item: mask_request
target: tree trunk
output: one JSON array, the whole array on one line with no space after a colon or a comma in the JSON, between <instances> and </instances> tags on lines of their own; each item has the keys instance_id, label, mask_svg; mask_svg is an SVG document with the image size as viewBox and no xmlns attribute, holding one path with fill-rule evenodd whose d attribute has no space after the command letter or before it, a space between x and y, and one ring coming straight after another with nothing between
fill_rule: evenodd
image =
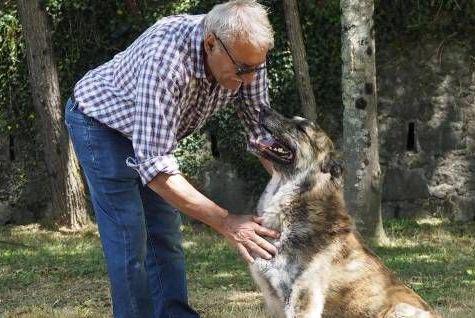
<instances>
[{"instance_id":1,"label":"tree trunk","mask_svg":"<svg viewBox=\"0 0 475 318\"><path fill-rule=\"evenodd\" d=\"M296 82L302 107L302 112L305 117L313 121L315 121L317 117L316 106L316 101L309 75L309 70L307 61L305 47L300 22L297 0L283 0L283 1L288 38L290 43L293 61Z\"/></svg>"},{"instance_id":2,"label":"tree trunk","mask_svg":"<svg viewBox=\"0 0 475 318\"><path fill-rule=\"evenodd\" d=\"M51 37L48 27L46 14L40 6L40 0L17 0L18 10L23 30L23 34L26 44L27 59L29 70L29 79L34 107L40 119L44 143L44 155L50 184L52 199L52 205L55 221L60 225L76 230L89 223L84 187L79 170L79 165L71 144L67 136L63 121L57 69L54 62Z\"/></svg>"},{"instance_id":3,"label":"tree trunk","mask_svg":"<svg viewBox=\"0 0 475 318\"><path fill-rule=\"evenodd\" d=\"M141 11L137 2L137 0L125 0L125 4L128 12L132 15L137 16L141 15Z\"/></svg>"},{"instance_id":4,"label":"tree trunk","mask_svg":"<svg viewBox=\"0 0 475 318\"><path fill-rule=\"evenodd\" d=\"M377 100L375 54L375 45L373 20L374 4L373 0L340 0L342 12L342 84L344 111L343 127L344 147L347 169L345 184L345 198L349 211L355 218L359 229L366 238L375 243L381 244L387 241L382 221L381 204L382 183L379 161L379 145L377 111Z\"/></svg>"}]
</instances>

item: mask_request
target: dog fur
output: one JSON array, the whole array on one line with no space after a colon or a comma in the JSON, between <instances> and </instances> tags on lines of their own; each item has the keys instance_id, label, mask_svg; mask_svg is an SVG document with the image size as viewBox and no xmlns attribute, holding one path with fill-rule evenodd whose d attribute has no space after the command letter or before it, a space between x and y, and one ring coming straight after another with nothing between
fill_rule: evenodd
<instances>
[{"instance_id":1,"label":"dog fur","mask_svg":"<svg viewBox=\"0 0 475 318\"><path fill-rule=\"evenodd\" d=\"M287 119L270 109L261 113L261 125L274 137L269 141L259 141L253 145L251 151L273 162L274 173L259 201L257 211L264 219L263 225L281 231L281 237L273 242L280 252L272 259L268 260L256 257L250 268L252 275L262 292L271 317L340 318L431 318L440 317L414 292L403 284L385 267L380 259L364 246L346 210L342 190L342 166L335 158L332 142L318 126L302 118Z\"/></svg>"}]
</instances>

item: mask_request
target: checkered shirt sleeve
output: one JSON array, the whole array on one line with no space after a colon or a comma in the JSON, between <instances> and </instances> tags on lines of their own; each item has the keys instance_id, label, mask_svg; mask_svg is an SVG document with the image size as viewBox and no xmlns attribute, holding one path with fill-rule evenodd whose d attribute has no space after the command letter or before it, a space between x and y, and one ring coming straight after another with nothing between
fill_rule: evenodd
<instances>
[{"instance_id":1,"label":"checkered shirt sleeve","mask_svg":"<svg viewBox=\"0 0 475 318\"><path fill-rule=\"evenodd\" d=\"M180 115L180 109L178 103L179 90L177 84L173 81L174 76L164 76L163 70L168 68L163 66L164 61L152 56L145 61L140 71L137 85L136 106L132 139L135 154L135 158L127 158L127 164L138 172L143 184L150 182L158 173L179 174L179 167L173 152L177 144L177 133ZM170 59L174 56L165 55Z\"/></svg>"},{"instance_id":2,"label":"checkered shirt sleeve","mask_svg":"<svg viewBox=\"0 0 475 318\"><path fill-rule=\"evenodd\" d=\"M249 84L242 87L240 93L240 98L238 102L237 113L239 117L244 124L244 127L248 137L248 148L250 142L262 138L270 137L269 133L262 128L259 123L259 115L262 108L270 107L268 89L269 85L266 68L256 72L255 80Z\"/></svg>"}]
</instances>

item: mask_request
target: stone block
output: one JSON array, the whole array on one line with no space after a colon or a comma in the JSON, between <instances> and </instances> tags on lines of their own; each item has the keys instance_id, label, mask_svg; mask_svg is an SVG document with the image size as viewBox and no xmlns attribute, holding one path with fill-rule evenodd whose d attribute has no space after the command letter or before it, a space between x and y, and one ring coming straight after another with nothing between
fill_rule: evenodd
<instances>
[{"instance_id":1,"label":"stone block","mask_svg":"<svg viewBox=\"0 0 475 318\"><path fill-rule=\"evenodd\" d=\"M387 170L384 177L383 196L383 200L388 201L395 201L419 199L423 199L429 197L428 183L423 169L405 169L401 167L394 167Z\"/></svg>"},{"instance_id":2,"label":"stone block","mask_svg":"<svg viewBox=\"0 0 475 318\"><path fill-rule=\"evenodd\" d=\"M7 202L0 202L0 225L4 225L7 223L11 221L14 214L14 208L10 206Z\"/></svg>"},{"instance_id":3,"label":"stone block","mask_svg":"<svg viewBox=\"0 0 475 318\"><path fill-rule=\"evenodd\" d=\"M35 215L32 211L25 208L21 208L23 209L16 209L14 214L13 212L12 216L11 223L15 224L22 225L33 223L37 221L37 219Z\"/></svg>"},{"instance_id":4,"label":"stone block","mask_svg":"<svg viewBox=\"0 0 475 318\"><path fill-rule=\"evenodd\" d=\"M408 219L421 217L429 214L428 210L424 208L423 200L417 200L413 201L391 201L383 202L382 207L382 211L383 219L400 218L408 218Z\"/></svg>"},{"instance_id":5,"label":"stone block","mask_svg":"<svg viewBox=\"0 0 475 318\"><path fill-rule=\"evenodd\" d=\"M460 221L464 222L471 221L475 220L475 193L472 192L471 194L463 196L456 196L452 198L453 210L452 209L453 216L454 221Z\"/></svg>"},{"instance_id":6,"label":"stone block","mask_svg":"<svg viewBox=\"0 0 475 318\"><path fill-rule=\"evenodd\" d=\"M470 191L475 191L475 172L471 172L471 176L467 183L467 190Z\"/></svg>"},{"instance_id":7,"label":"stone block","mask_svg":"<svg viewBox=\"0 0 475 318\"><path fill-rule=\"evenodd\" d=\"M379 125L380 149L380 157L389 159L389 157L393 156L394 153L398 153L402 152L406 150L407 134L407 126L397 119L394 118L381 121Z\"/></svg>"},{"instance_id":8,"label":"stone block","mask_svg":"<svg viewBox=\"0 0 475 318\"><path fill-rule=\"evenodd\" d=\"M9 159L9 143L8 136L5 134L0 134L0 162L7 162Z\"/></svg>"},{"instance_id":9,"label":"stone block","mask_svg":"<svg viewBox=\"0 0 475 318\"><path fill-rule=\"evenodd\" d=\"M465 144L466 150L472 153L475 153L475 138L473 138L469 136L468 135L465 139Z\"/></svg>"},{"instance_id":10,"label":"stone block","mask_svg":"<svg viewBox=\"0 0 475 318\"><path fill-rule=\"evenodd\" d=\"M227 209L232 213L243 214L253 214L253 205L257 199L251 197L246 191L246 183L238 177L236 172L230 164L223 163L218 161L214 161L204 168L199 180L200 188L204 193L206 195L219 205Z\"/></svg>"},{"instance_id":11,"label":"stone block","mask_svg":"<svg viewBox=\"0 0 475 318\"><path fill-rule=\"evenodd\" d=\"M426 127L420 130L419 137L419 144L422 150L427 153L438 154L442 154L445 152L453 150L462 149L466 147L462 141L462 131L456 127L448 126L441 126L443 127L432 128Z\"/></svg>"},{"instance_id":12,"label":"stone block","mask_svg":"<svg viewBox=\"0 0 475 318\"><path fill-rule=\"evenodd\" d=\"M447 184L443 183L445 184L441 184L434 186L429 187L429 191L430 195L436 198L441 199L445 199L453 195L456 191L455 187L452 185Z\"/></svg>"}]
</instances>

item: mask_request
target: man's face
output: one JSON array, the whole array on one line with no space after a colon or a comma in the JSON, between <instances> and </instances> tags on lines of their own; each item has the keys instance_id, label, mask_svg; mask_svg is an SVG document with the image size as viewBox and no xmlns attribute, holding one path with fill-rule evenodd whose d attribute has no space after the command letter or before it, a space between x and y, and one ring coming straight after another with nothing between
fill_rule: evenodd
<instances>
[{"instance_id":1,"label":"man's face","mask_svg":"<svg viewBox=\"0 0 475 318\"><path fill-rule=\"evenodd\" d=\"M213 34L208 34L205 39L204 44L206 56L207 70L222 87L232 90L237 90L242 85L248 85L253 81L256 71L252 71L261 68L266 61L267 49L263 48L257 48L246 42L238 40L234 41L231 45L227 45L222 42ZM243 74L239 74L241 70L246 72Z\"/></svg>"}]
</instances>

